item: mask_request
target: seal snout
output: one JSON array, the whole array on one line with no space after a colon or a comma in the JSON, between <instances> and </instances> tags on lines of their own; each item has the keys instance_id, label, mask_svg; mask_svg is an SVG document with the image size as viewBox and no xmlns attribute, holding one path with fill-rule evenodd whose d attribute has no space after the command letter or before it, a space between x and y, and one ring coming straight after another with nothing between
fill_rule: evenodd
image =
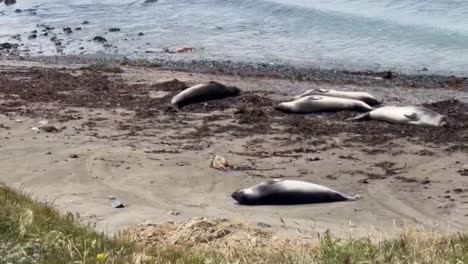
<instances>
[{"instance_id":1,"label":"seal snout","mask_svg":"<svg viewBox=\"0 0 468 264\"><path fill-rule=\"evenodd\" d=\"M449 121L447 117L448 116L441 116L439 123L439 126L444 127L448 127L449 125Z\"/></svg>"}]
</instances>

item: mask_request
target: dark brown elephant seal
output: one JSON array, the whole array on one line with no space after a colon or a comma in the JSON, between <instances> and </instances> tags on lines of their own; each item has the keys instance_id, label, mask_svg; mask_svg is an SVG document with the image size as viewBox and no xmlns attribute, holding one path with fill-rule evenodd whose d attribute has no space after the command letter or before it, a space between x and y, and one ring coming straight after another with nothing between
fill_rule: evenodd
<instances>
[{"instance_id":1,"label":"dark brown elephant seal","mask_svg":"<svg viewBox=\"0 0 468 264\"><path fill-rule=\"evenodd\" d=\"M187 105L195 103L226 98L227 97L231 97L239 95L241 91L239 88L232 86L226 86L218 82L210 81L210 82L197 85L188 88L184 90L172 98L171 105L177 108L180 108Z\"/></svg>"}]
</instances>

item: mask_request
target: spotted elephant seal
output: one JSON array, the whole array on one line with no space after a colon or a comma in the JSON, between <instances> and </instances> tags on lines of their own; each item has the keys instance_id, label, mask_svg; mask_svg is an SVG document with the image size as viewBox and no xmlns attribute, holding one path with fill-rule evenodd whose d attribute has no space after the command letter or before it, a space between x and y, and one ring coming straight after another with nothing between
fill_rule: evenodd
<instances>
[{"instance_id":1,"label":"spotted elephant seal","mask_svg":"<svg viewBox=\"0 0 468 264\"><path fill-rule=\"evenodd\" d=\"M303 97L293 101L280 103L275 109L283 112L303 114L307 113L322 112L332 112L346 110L352 110L359 111L363 112L372 110L373 108L367 104L361 101L352 99L333 97L311 95L313 96L309 96Z\"/></svg>"},{"instance_id":2,"label":"spotted elephant seal","mask_svg":"<svg viewBox=\"0 0 468 264\"><path fill-rule=\"evenodd\" d=\"M249 188L237 190L231 194L232 198L242 205L290 205L297 204L322 203L344 201L351 201L359 199L360 195L352 196L348 196L339 192L323 186L303 181L278 179L273 179L261 183Z\"/></svg>"},{"instance_id":3,"label":"spotted elephant seal","mask_svg":"<svg viewBox=\"0 0 468 264\"><path fill-rule=\"evenodd\" d=\"M347 91L330 90L322 89L311 89L306 92L295 97L295 99L298 99L306 96L315 95L320 95L334 97L353 99L362 101L371 106L378 105L382 103L370 94L365 92Z\"/></svg>"},{"instance_id":4,"label":"spotted elephant seal","mask_svg":"<svg viewBox=\"0 0 468 264\"><path fill-rule=\"evenodd\" d=\"M189 104L206 101L213 100L222 99L228 97L236 96L240 94L241 90L239 88L232 86L226 86L218 82L210 81L210 82L197 85L188 88L184 90L172 98L171 105L177 108L179 108Z\"/></svg>"},{"instance_id":5,"label":"spotted elephant seal","mask_svg":"<svg viewBox=\"0 0 468 264\"><path fill-rule=\"evenodd\" d=\"M373 110L367 113L362 114L356 117L347 119L348 121L352 121L368 119L384 121L391 123L400 124L421 126L430 127L448 126L448 120L447 116L438 113L432 110L425 107L419 106L385 106Z\"/></svg>"}]
</instances>

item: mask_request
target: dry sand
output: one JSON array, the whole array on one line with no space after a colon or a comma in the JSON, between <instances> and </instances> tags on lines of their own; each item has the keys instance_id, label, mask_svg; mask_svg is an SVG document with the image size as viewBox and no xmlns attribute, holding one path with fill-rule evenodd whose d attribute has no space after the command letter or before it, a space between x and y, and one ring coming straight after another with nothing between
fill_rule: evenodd
<instances>
[{"instance_id":1,"label":"dry sand","mask_svg":"<svg viewBox=\"0 0 468 264\"><path fill-rule=\"evenodd\" d=\"M194 217L240 218L252 223L305 237L329 229L334 235L359 237L370 235L377 238L393 234L405 225L435 229L445 232L466 231L468 224L468 177L463 175L463 167L468 165L466 140L468 136L468 104L456 101L447 101L430 105L456 121L453 127L432 129L397 126L377 122L347 123L342 120L357 113L293 116L274 112L272 105L287 97L276 91L296 89L298 93L313 87L368 90L387 103L426 102L424 96L441 100L467 98L467 89L455 90L396 87L391 89L380 87L335 86L329 83L295 82L277 79L200 74L125 66L102 73L96 68L82 68L78 65L63 67L21 62L3 62L0 86L0 150L1 182L16 187L22 187L39 199L54 203L59 210L77 212L83 221L95 223L97 229L112 234L125 226L146 223L159 223L170 220L181 221ZM359 194L364 197L358 201L296 206L269 206L249 207L236 205L230 194L236 189L250 186L266 179L278 177L309 181L330 187L350 195ZM235 85L247 92L242 97L186 107L179 113L168 112L164 106L171 96L185 86L209 80ZM213 155L222 155L237 169L220 171L209 167ZM49 124L66 128L57 133L37 132L32 130L42 120L48 120ZM110 197L119 198L127 207L119 209L112 208ZM186 84L176 82L154 85L175 78ZM178 215L170 214L171 209L177 211Z\"/></svg>"}]
</instances>

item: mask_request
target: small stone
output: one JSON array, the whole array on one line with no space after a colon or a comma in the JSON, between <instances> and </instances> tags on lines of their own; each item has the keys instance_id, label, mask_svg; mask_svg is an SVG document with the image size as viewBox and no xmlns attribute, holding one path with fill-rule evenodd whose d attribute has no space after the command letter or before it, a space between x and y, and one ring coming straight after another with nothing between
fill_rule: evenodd
<instances>
[{"instance_id":1,"label":"small stone","mask_svg":"<svg viewBox=\"0 0 468 264\"><path fill-rule=\"evenodd\" d=\"M465 192L466 191L460 188L456 188L452 190L454 191L453 192L457 194Z\"/></svg>"},{"instance_id":2,"label":"small stone","mask_svg":"<svg viewBox=\"0 0 468 264\"><path fill-rule=\"evenodd\" d=\"M88 24L91 22L87 21L83 21L82 24L85 24L83 25Z\"/></svg>"},{"instance_id":3,"label":"small stone","mask_svg":"<svg viewBox=\"0 0 468 264\"><path fill-rule=\"evenodd\" d=\"M170 210L168 213L168 215L174 215L175 216L180 215L180 212L175 210Z\"/></svg>"},{"instance_id":4,"label":"small stone","mask_svg":"<svg viewBox=\"0 0 468 264\"><path fill-rule=\"evenodd\" d=\"M69 27L64 27L63 30L65 33L69 34L73 33L72 29Z\"/></svg>"},{"instance_id":5,"label":"small stone","mask_svg":"<svg viewBox=\"0 0 468 264\"><path fill-rule=\"evenodd\" d=\"M15 119L14 122L17 123L23 123L23 120L21 119Z\"/></svg>"},{"instance_id":6,"label":"small stone","mask_svg":"<svg viewBox=\"0 0 468 264\"><path fill-rule=\"evenodd\" d=\"M426 180L421 181L421 184L425 184L424 185L432 183L429 181L431 180L426 179Z\"/></svg>"},{"instance_id":7,"label":"small stone","mask_svg":"<svg viewBox=\"0 0 468 264\"><path fill-rule=\"evenodd\" d=\"M143 32L139 32L138 35L139 36L143 36L145 34Z\"/></svg>"},{"instance_id":8,"label":"small stone","mask_svg":"<svg viewBox=\"0 0 468 264\"><path fill-rule=\"evenodd\" d=\"M110 27L109 32L119 32L120 30L120 28L111 28Z\"/></svg>"},{"instance_id":9,"label":"small stone","mask_svg":"<svg viewBox=\"0 0 468 264\"><path fill-rule=\"evenodd\" d=\"M69 158L75 159L79 157L78 156L77 154L72 154L68 156L70 157Z\"/></svg>"},{"instance_id":10,"label":"small stone","mask_svg":"<svg viewBox=\"0 0 468 264\"><path fill-rule=\"evenodd\" d=\"M73 29L77 31L82 30L82 28L81 27L77 27Z\"/></svg>"},{"instance_id":11,"label":"small stone","mask_svg":"<svg viewBox=\"0 0 468 264\"><path fill-rule=\"evenodd\" d=\"M115 200L112 201L112 207L115 208L123 208L126 206L120 201L115 199Z\"/></svg>"},{"instance_id":12,"label":"small stone","mask_svg":"<svg viewBox=\"0 0 468 264\"><path fill-rule=\"evenodd\" d=\"M93 41L101 43L107 42L107 41L104 37L100 36L95 36L93 39Z\"/></svg>"},{"instance_id":13,"label":"small stone","mask_svg":"<svg viewBox=\"0 0 468 264\"><path fill-rule=\"evenodd\" d=\"M21 13L23 11L20 9L16 9L15 12L17 13Z\"/></svg>"}]
</instances>

